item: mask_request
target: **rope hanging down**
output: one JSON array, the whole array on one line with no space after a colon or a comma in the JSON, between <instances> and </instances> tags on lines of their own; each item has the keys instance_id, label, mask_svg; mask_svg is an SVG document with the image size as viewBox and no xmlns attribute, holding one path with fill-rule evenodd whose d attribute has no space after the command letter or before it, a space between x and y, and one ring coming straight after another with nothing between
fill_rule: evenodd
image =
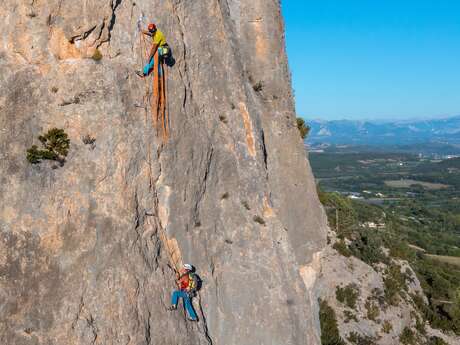
<instances>
[{"instance_id":1,"label":"rope hanging down","mask_svg":"<svg viewBox=\"0 0 460 345\"><path fill-rule=\"evenodd\" d=\"M155 53L154 58L154 62L152 84L152 92L150 92L150 88L147 81L147 77L145 77L145 94L143 100L145 104L149 104L152 118L152 121L158 135L162 135L163 142L167 142L169 135L169 119L167 89L167 70L164 65L164 60L158 50L162 48L160 46ZM147 48L148 44L145 37L142 33L141 27L143 20L143 15L141 15L138 20L139 40L139 47L141 51L140 55L142 59L142 65L144 66L148 63L149 53Z\"/></svg>"},{"instance_id":2,"label":"rope hanging down","mask_svg":"<svg viewBox=\"0 0 460 345\"><path fill-rule=\"evenodd\" d=\"M164 66L164 61L157 50L154 57L153 84L153 97L151 100L151 111L153 119L153 122L157 131L157 136L161 130L163 141L166 142L169 137L169 117L167 109L167 82L166 70Z\"/></svg>"}]
</instances>

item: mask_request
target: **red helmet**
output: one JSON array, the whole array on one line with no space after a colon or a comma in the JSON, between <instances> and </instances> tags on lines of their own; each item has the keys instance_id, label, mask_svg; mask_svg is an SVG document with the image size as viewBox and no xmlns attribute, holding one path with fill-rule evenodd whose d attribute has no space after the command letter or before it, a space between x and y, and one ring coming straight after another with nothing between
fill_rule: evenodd
<instances>
[{"instance_id":1,"label":"red helmet","mask_svg":"<svg viewBox=\"0 0 460 345\"><path fill-rule=\"evenodd\" d=\"M154 23L150 23L148 26L148 30L151 32L157 31L156 30L157 28L155 24Z\"/></svg>"}]
</instances>

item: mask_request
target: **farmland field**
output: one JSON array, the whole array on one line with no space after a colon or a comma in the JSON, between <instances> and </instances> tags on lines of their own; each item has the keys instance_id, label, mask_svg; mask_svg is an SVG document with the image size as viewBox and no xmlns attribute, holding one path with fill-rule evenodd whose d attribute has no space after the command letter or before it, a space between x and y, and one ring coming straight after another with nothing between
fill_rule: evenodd
<instances>
[{"instance_id":1,"label":"farmland field","mask_svg":"<svg viewBox=\"0 0 460 345\"><path fill-rule=\"evenodd\" d=\"M434 183L419 181L414 180L410 179L403 179L399 180L392 180L384 181L385 184L390 187L395 188L409 188L414 185L420 185L425 188L431 190L437 190L449 188L451 186L444 184L438 183Z\"/></svg>"},{"instance_id":2,"label":"farmland field","mask_svg":"<svg viewBox=\"0 0 460 345\"><path fill-rule=\"evenodd\" d=\"M435 255L426 254L426 256L432 259L443 263L447 263L453 265L460 266L460 257L449 256L445 256Z\"/></svg>"}]
</instances>

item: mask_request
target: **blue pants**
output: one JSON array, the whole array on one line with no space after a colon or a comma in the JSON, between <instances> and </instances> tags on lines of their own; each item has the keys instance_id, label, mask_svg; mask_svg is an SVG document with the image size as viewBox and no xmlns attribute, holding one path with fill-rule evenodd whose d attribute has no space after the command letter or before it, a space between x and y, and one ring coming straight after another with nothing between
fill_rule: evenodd
<instances>
[{"instance_id":1,"label":"blue pants","mask_svg":"<svg viewBox=\"0 0 460 345\"><path fill-rule=\"evenodd\" d=\"M145 76L149 75L152 71L154 67L154 57L152 57L150 61L144 66L143 71L144 76ZM157 56L161 59L163 55L164 49L161 47L159 47ZM158 64L158 75L161 76L161 64Z\"/></svg>"},{"instance_id":2,"label":"blue pants","mask_svg":"<svg viewBox=\"0 0 460 345\"><path fill-rule=\"evenodd\" d=\"M175 290L172 295L171 304L177 306L180 297L181 299L182 297L184 305L187 311L190 318L194 320L198 319L197 318L196 312L194 310L192 305L191 300L187 292L183 291Z\"/></svg>"},{"instance_id":3,"label":"blue pants","mask_svg":"<svg viewBox=\"0 0 460 345\"><path fill-rule=\"evenodd\" d=\"M146 76L150 74L154 67L154 57L152 57L149 63L144 66L143 71L144 76ZM160 72L160 67L159 69L159 74Z\"/></svg>"}]
</instances>

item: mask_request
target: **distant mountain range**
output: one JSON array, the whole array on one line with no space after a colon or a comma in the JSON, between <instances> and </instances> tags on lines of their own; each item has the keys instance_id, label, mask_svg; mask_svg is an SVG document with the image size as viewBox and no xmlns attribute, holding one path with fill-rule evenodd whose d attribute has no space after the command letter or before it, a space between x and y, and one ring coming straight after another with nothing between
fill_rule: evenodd
<instances>
[{"instance_id":1,"label":"distant mountain range","mask_svg":"<svg viewBox=\"0 0 460 345\"><path fill-rule=\"evenodd\" d=\"M391 146L429 144L446 146L446 145L460 148L460 116L440 119L413 121L398 121L390 122L368 121L335 120L331 121L313 120L306 120L311 129L308 139L308 143L314 145L322 144L359 146L363 145L378 146Z\"/></svg>"}]
</instances>

